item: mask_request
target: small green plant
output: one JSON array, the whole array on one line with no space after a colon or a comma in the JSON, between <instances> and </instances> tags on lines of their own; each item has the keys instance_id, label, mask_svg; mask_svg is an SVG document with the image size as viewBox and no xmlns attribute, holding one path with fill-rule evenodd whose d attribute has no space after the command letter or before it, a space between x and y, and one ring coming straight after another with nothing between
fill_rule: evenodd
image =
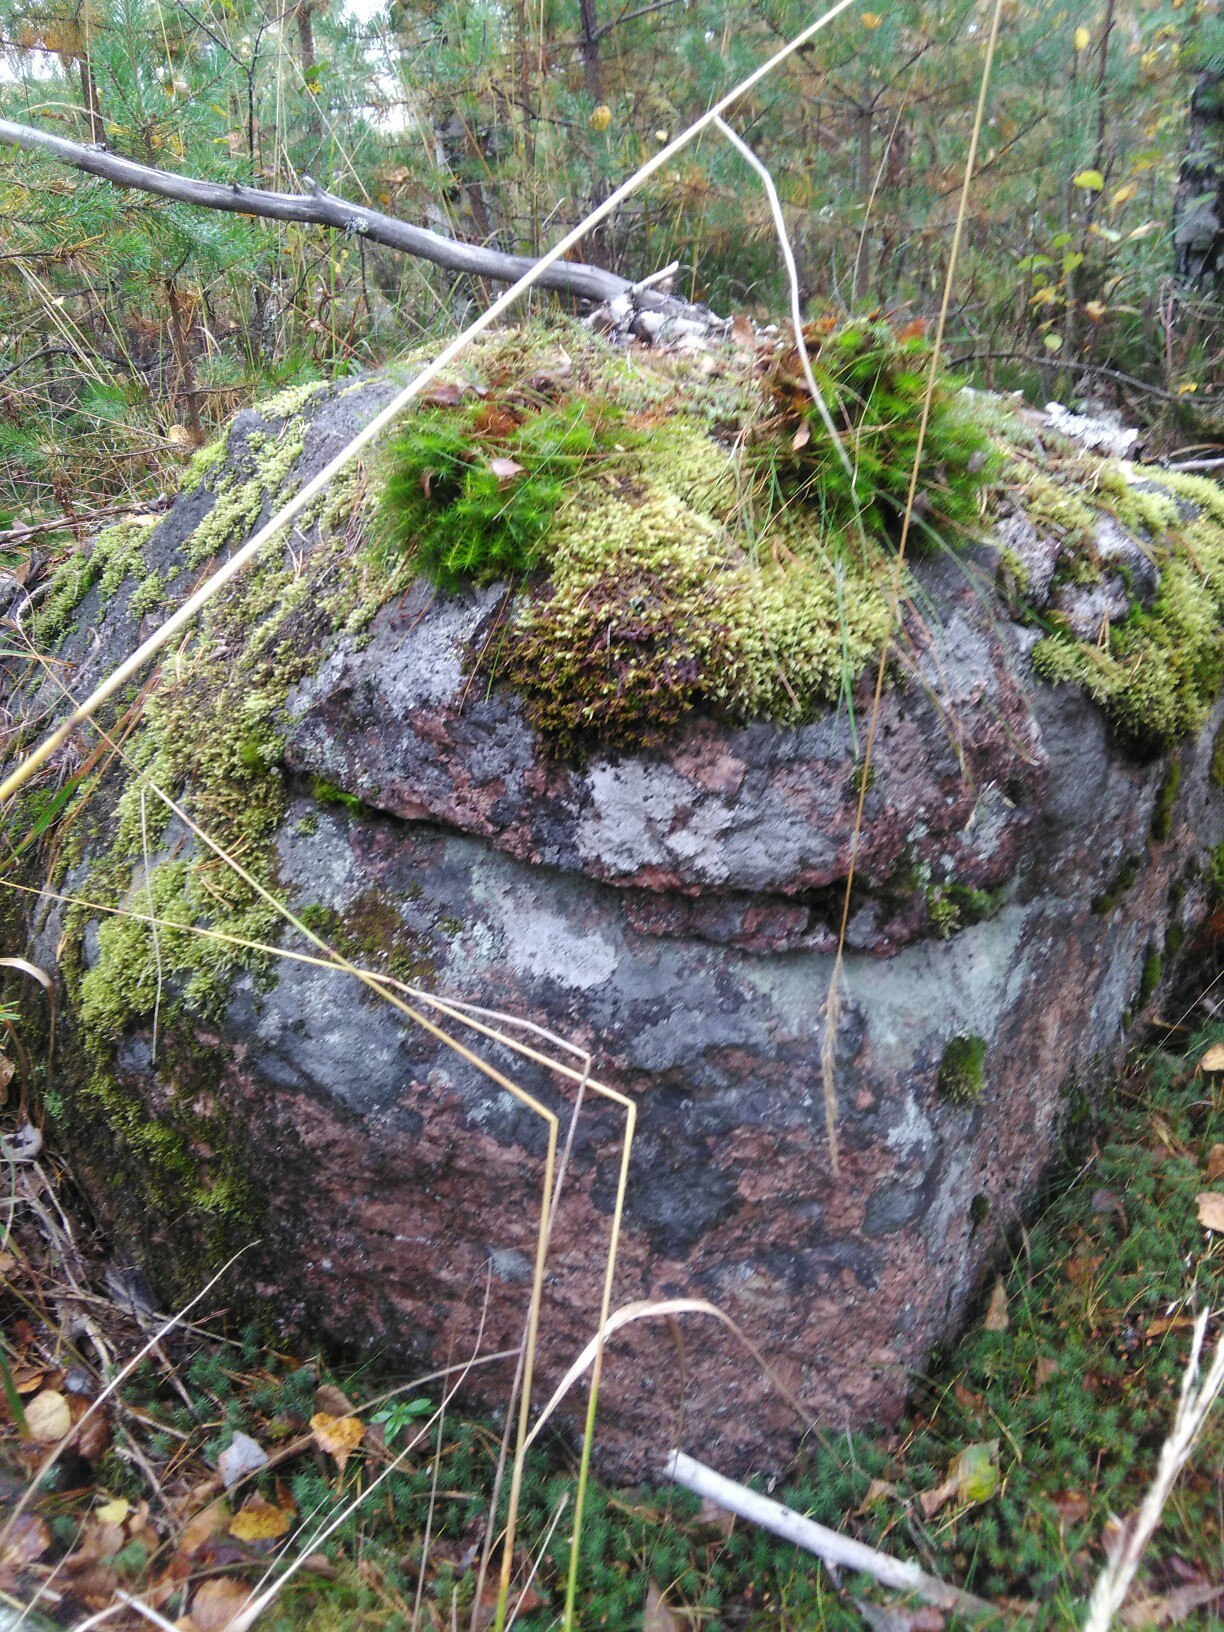
<instances>
[{"instance_id":1,"label":"small green plant","mask_svg":"<svg viewBox=\"0 0 1224 1632\"><path fill-rule=\"evenodd\" d=\"M421 1397L406 1401L396 1401L374 1414L372 1420L382 1426L386 1440L390 1442L400 1435L406 1427L429 1415L435 1409L429 1398Z\"/></svg>"},{"instance_id":2,"label":"small green plant","mask_svg":"<svg viewBox=\"0 0 1224 1632\"><path fill-rule=\"evenodd\" d=\"M527 574L540 564L544 539L564 495L566 479L600 451L600 439L581 404L532 413L520 420L508 413L485 414L469 409L428 409L417 416L392 448L381 508L383 538L395 553L412 555L420 570L440 588L453 593L467 583L481 584Z\"/></svg>"},{"instance_id":3,"label":"small green plant","mask_svg":"<svg viewBox=\"0 0 1224 1632\"><path fill-rule=\"evenodd\" d=\"M784 486L821 510L830 530L854 526L858 517L869 532L894 537L910 490L932 352L919 323L897 330L883 318L855 318L840 325L830 318L808 325L804 332L814 375L854 470L848 473L811 396L796 348L781 356L767 384L776 411L761 448L775 464ZM913 521L927 534L971 528L980 516L982 489L999 475L1002 460L987 432L949 379L936 375L919 470Z\"/></svg>"},{"instance_id":4,"label":"small green plant","mask_svg":"<svg viewBox=\"0 0 1224 1632\"><path fill-rule=\"evenodd\" d=\"M975 1103L982 1097L985 1087L985 1065L987 1046L984 1039L979 1036L962 1036L955 1037L945 1048L938 1073L937 1086L941 1097L952 1104L967 1105Z\"/></svg>"}]
</instances>

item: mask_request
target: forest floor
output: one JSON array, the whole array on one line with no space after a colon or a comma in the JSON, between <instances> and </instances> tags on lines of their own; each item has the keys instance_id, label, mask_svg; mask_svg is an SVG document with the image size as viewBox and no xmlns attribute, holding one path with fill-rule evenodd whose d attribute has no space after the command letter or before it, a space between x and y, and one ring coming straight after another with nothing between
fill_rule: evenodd
<instances>
[{"instance_id":1,"label":"forest floor","mask_svg":"<svg viewBox=\"0 0 1224 1632\"><path fill-rule=\"evenodd\" d=\"M138 1353L157 1325L93 1228L61 1157L46 1150L7 1163L8 1201L0 1234L0 1510L12 1521L0 1540L0 1627L172 1625L186 1632L220 1632L254 1588L304 1560L258 1624L270 1632L484 1628L493 1621L494 1583L476 1591L501 1430L452 1404L437 1418L438 1389L379 1368L335 1370L318 1353L279 1353L227 1325L220 1286L83 1422L111 1367ZM1039 1627L1076 1626L1119 1520L1140 1504L1174 1411L1195 1312L1221 1303L1224 1237L1203 1224L1203 1192L1224 1193L1224 1076L1210 1069L1224 1037L1219 1023L1137 1056L1108 1090L1084 1096L1068 1127L1066 1156L1026 1229L1010 1244L963 1340L933 1361L900 1431L813 1440L771 1494L821 1521L905 1558L998 1604L1001 1619ZM646 1632L871 1628L873 1632L940 1632L946 1618L932 1609L898 1605L865 1579L836 1581L815 1561L677 1490L595 1488L582 1541L580 1626ZM1176 1490L1123 1616L1125 1626L1224 1627L1224 1405L1220 1405ZM531 1461L524 1491L517 1625L541 1631L560 1622L575 1459L557 1444ZM370 1494L323 1540L320 1531L367 1490ZM36 1469L58 1447L56 1469L35 1485ZM390 1460L416 1437L417 1445L392 1472Z\"/></svg>"}]
</instances>

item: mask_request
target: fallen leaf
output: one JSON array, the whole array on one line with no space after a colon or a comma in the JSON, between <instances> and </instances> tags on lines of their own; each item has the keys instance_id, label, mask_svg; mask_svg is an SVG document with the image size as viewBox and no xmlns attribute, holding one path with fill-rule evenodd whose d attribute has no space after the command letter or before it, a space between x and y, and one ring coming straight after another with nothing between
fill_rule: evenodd
<instances>
[{"instance_id":1,"label":"fallen leaf","mask_svg":"<svg viewBox=\"0 0 1224 1632\"><path fill-rule=\"evenodd\" d=\"M490 460L489 468L499 481L504 483L513 481L525 473L525 468L511 458L503 456L498 456Z\"/></svg>"},{"instance_id":2,"label":"fallen leaf","mask_svg":"<svg viewBox=\"0 0 1224 1632\"><path fill-rule=\"evenodd\" d=\"M1185 1585L1162 1595L1154 1596L1143 1595L1130 1601L1122 1610L1120 1618L1125 1625L1132 1628L1158 1627L1178 1624L1195 1611L1224 1596L1224 1582L1212 1581Z\"/></svg>"},{"instance_id":3,"label":"fallen leaf","mask_svg":"<svg viewBox=\"0 0 1224 1632\"><path fill-rule=\"evenodd\" d=\"M683 1632L684 1624L680 1617L666 1604L665 1597L655 1582L649 1581L642 1623L642 1632Z\"/></svg>"},{"instance_id":4,"label":"fallen leaf","mask_svg":"<svg viewBox=\"0 0 1224 1632\"><path fill-rule=\"evenodd\" d=\"M364 1433L364 1426L358 1418L351 1416L335 1417L325 1412L317 1412L310 1420L310 1427L316 1443L320 1448L335 1459L339 1470L343 1471L349 1457L360 1443Z\"/></svg>"},{"instance_id":5,"label":"fallen leaf","mask_svg":"<svg viewBox=\"0 0 1224 1632\"><path fill-rule=\"evenodd\" d=\"M461 388L456 383L439 381L434 383L423 391L419 399L422 404L430 406L451 407L456 406L460 403L462 396Z\"/></svg>"},{"instance_id":6,"label":"fallen leaf","mask_svg":"<svg viewBox=\"0 0 1224 1632\"><path fill-rule=\"evenodd\" d=\"M15 1064L6 1054L0 1053L0 1103L4 1103L7 1097L7 1089L16 1069Z\"/></svg>"},{"instance_id":7,"label":"fallen leaf","mask_svg":"<svg viewBox=\"0 0 1224 1632\"><path fill-rule=\"evenodd\" d=\"M988 1309L984 1321L984 1330L992 1332L1006 1332L1009 1327L1009 1320L1006 1290L1002 1279L998 1279L992 1293Z\"/></svg>"},{"instance_id":8,"label":"fallen leaf","mask_svg":"<svg viewBox=\"0 0 1224 1632\"><path fill-rule=\"evenodd\" d=\"M1065 1491L1052 1496L1051 1501L1063 1525L1081 1522L1088 1514L1088 1498L1081 1492Z\"/></svg>"},{"instance_id":9,"label":"fallen leaf","mask_svg":"<svg viewBox=\"0 0 1224 1632\"><path fill-rule=\"evenodd\" d=\"M94 1516L97 1521L104 1524L123 1524L131 1510L131 1503L125 1498L115 1498L96 1510Z\"/></svg>"},{"instance_id":10,"label":"fallen leaf","mask_svg":"<svg viewBox=\"0 0 1224 1632\"><path fill-rule=\"evenodd\" d=\"M1093 169L1083 169L1072 178L1072 185L1091 191L1100 191L1104 185L1104 179L1100 171Z\"/></svg>"},{"instance_id":11,"label":"fallen leaf","mask_svg":"<svg viewBox=\"0 0 1224 1632\"><path fill-rule=\"evenodd\" d=\"M330 1384L323 1384L316 1389L314 1397L314 1412L325 1413L337 1417L343 1417L355 1415L355 1408L353 1404L340 1388Z\"/></svg>"},{"instance_id":12,"label":"fallen leaf","mask_svg":"<svg viewBox=\"0 0 1224 1632\"><path fill-rule=\"evenodd\" d=\"M217 1498L190 1519L181 1532L176 1547L176 1554L189 1558L209 1541L227 1530L232 1515L228 1502L223 1498Z\"/></svg>"},{"instance_id":13,"label":"fallen leaf","mask_svg":"<svg viewBox=\"0 0 1224 1632\"><path fill-rule=\"evenodd\" d=\"M1089 29L1082 25L1076 28L1074 35L1074 45L1077 52L1086 49L1090 42L1091 36Z\"/></svg>"},{"instance_id":14,"label":"fallen leaf","mask_svg":"<svg viewBox=\"0 0 1224 1632\"><path fill-rule=\"evenodd\" d=\"M35 1515L22 1514L10 1525L3 1552L0 1556L0 1565L19 1568L40 1558L51 1544L51 1534L48 1526L42 1518Z\"/></svg>"},{"instance_id":15,"label":"fallen leaf","mask_svg":"<svg viewBox=\"0 0 1224 1632\"><path fill-rule=\"evenodd\" d=\"M1208 1048L1199 1061L1200 1070L1210 1073L1224 1072L1224 1044L1218 1043Z\"/></svg>"},{"instance_id":16,"label":"fallen leaf","mask_svg":"<svg viewBox=\"0 0 1224 1632\"><path fill-rule=\"evenodd\" d=\"M942 1612L933 1606L904 1607L893 1605L879 1605L856 1597L851 1600L873 1632L942 1632L945 1622Z\"/></svg>"},{"instance_id":17,"label":"fallen leaf","mask_svg":"<svg viewBox=\"0 0 1224 1632\"><path fill-rule=\"evenodd\" d=\"M247 1543L276 1539L286 1534L290 1530L295 1515L291 1510L278 1506L255 1494L248 1499L228 1527L228 1535Z\"/></svg>"},{"instance_id":18,"label":"fallen leaf","mask_svg":"<svg viewBox=\"0 0 1224 1632\"><path fill-rule=\"evenodd\" d=\"M999 1440L968 1445L949 1467L949 1477L956 1479L958 1497L965 1502L980 1502L988 1499L996 1493L999 1485Z\"/></svg>"},{"instance_id":19,"label":"fallen leaf","mask_svg":"<svg viewBox=\"0 0 1224 1632\"><path fill-rule=\"evenodd\" d=\"M1035 1369L1035 1377L1039 1386L1043 1386L1051 1380L1061 1369L1058 1361L1050 1357L1040 1357L1037 1361Z\"/></svg>"},{"instance_id":20,"label":"fallen leaf","mask_svg":"<svg viewBox=\"0 0 1224 1632\"><path fill-rule=\"evenodd\" d=\"M1205 1169L1205 1178L1211 1183L1224 1177L1224 1143L1216 1143L1211 1147Z\"/></svg>"},{"instance_id":21,"label":"fallen leaf","mask_svg":"<svg viewBox=\"0 0 1224 1632\"><path fill-rule=\"evenodd\" d=\"M192 1599L189 1621L195 1632L224 1632L250 1598L251 1588L245 1581L229 1577L219 1577L203 1582Z\"/></svg>"},{"instance_id":22,"label":"fallen leaf","mask_svg":"<svg viewBox=\"0 0 1224 1632\"><path fill-rule=\"evenodd\" d=\"M599 133L606 131L610 127L612 120L611 109L605 104L601 103L591 111L588 121L591 129Z\"/></svg>"},{"instance_id":23,"label":"fallen leaf","mask_svg":"<svg viewBox=\"0 0 1224 1632\"><path fill-rule=\"evenodd\" d=\"M796 431L792 439L791 446L794 451L799 451L811 441L811 429L806 419Z\"/></svg>"},{"instance_id":24,"label":"fallen leaf","mask_svg":"<svg viewBox=\"0 0 1224 1632\"><path fill-rule=\"evenodd\" d=\"M235 1434L229 1447L220 1454L217 1464L217 1470L227 1489L232 1488L240 1479L266 1465L267 1457L261 1446L247 1435L239 1432Z\"/></svg>"},{"instance_id":25,"label":"fallen leaf","mask_svg":"<svg viewBox=\"0 0 1224 1632\"><path fill-rule=\"evenodd\" d=\"M1199 1221L1206 1230L1224 1233L1224 1191L1205 1191L1198 1193L1197 1200Z\"/></svg>"},{"instance_id":26,"label":"fallen leaf","mask_svg":"<svg viewBox=\"0 0 1224 1632\"><path fill-rule=\"evenodd\" d=\"M1190 1329L1194 1323L1193 1318L1186 1314L1179 1314L1170 1316L1156 1318L1145 1327L1144 1334L1147 1338L1159 1337L1171 1331Z\"/></svg>"},{"instance_id":27,"label":"fallen leaf","mask_svg":"<svg viewBox=\"0 0 1224 1632\"><path fill-rule=\"evenodd\" d=\"M735 1527L736 1517L733 1513L708 1498L703 1498L697 1513L691 1522L691 1528L725 1539L729 1539Z\"/></svg>"},{"instance_id":28,"label":"fallen leaf","mask_svg":"<svg viewBox=\"0 0 1224 1632\"><path fill-rule=\"evenodd\" d=\"M43 1389L25 1408L28 1431L35 1441L45 1444L55 1444L67 1435L73 1425L68 1402L64 1395L55 1390Z\"/></svg>"},{"instance_id":29,"label":"fallen leaf","mask_svg":"<svg viewBox=\"0 0 1224 1632\"><path fill-rule=\"evenodd\" d=\"M874 1477L870 1482L866 1493L861 1504L855 1511L855 1516L865 1516L873 1506L886 1500L895 1499L898 1495L898 1488L894 1483Z\"/></svg>"}]
</instances>

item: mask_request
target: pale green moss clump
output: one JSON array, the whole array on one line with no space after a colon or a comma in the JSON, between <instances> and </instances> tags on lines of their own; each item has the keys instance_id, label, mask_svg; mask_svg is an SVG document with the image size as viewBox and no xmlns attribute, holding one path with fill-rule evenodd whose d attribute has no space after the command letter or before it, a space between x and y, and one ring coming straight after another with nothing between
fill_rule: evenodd
<instances>
[{"instance_id":1,"label":"pale green moss clump","mask_svg":"<svg viewBox=\"0 0 1224 1632\"><path fill-rule=\"evenodd\" d=\"M248 450L255 455L253 472L243 480L236 474L223 475L216 485L214 506L191 534L184 547L184 559L189 567L199 566L254 529L265 503L271 501L273 507L289 488L294 467L302 451L306 424L299 416L289 420L276 437L268 438L256 431L248 437Z\"/></svg>"},{"instance_id":2,"label":"pale green moss clump","mask_svg":"<svg viewBox=\"0 0 1224 1632\"><path fill-rule=\"evenodd\" d=\"M698 426L679 421L645 451L578 484L549 535L548 587L520 601L499 654L499 672L523 694L532 723L556 746L571 751L596 738L609 746L651 745L662 741L695 709L712 709L739 720L763 716L799 722L844 691L884 641L888 625L887 570L883 553L843 540L828 541L804 511L785 511L765 523L752 547L733 521L740 482L735 457Z\"/></svg>"},{"instance_id":3,"label":"pale green moss clump","mask_svg":"<svg viewBox=\"0 0 1224 1632\"><path fill-rule=\"evenodd\" d=\"M1203 478L1080 455L1062 477L1077 484L1073 492L1048 475L1027 474L1021 491L1032 515L1059 530L1068 553L1060 571L1077 582L1102 571L1091 549L1092 532L1104 511L1129 530L1160 571L1159 590L1149 607L1134 601L1126 618L1112 625L1101 640L1081 641L1057 627L1034 649L1034 667L1047 681L1079 683L1104 709L1121 735L1144 750L1166 748L1201 727L1224 682L1224 489ZM1060 495L1061 509L1050 501L1051 492Z\"/></svg>"},{"instance_id":4,"label":"pale green moss clump","mask_svg":"<svg viewBox=\"0 0 1224 1632\"><path fill-rule=\"evenodd\" d=\"M213 471L224 462L228 447L228 432L196 451L189 463L180 484L180 490L185 493L193 491L207 482Z\"/></svg>"},{"instance_id":5,"label":"pale green moss clump","mask_svg":"<svg viewBox=\"0 0 1224 1632\"><path fill-rule=\"evenodd\" d=\"M87 557L78 549L56 571L40 608L31 623L31 636L36 647L44 648L61 638L70 628L73 615L91 589L97 585L103 598L109 599L131 575L144 569L144 548L151 530L158 518L151 516L136 516L120 522L98 534Z\"/></svg>"}]
</instances>

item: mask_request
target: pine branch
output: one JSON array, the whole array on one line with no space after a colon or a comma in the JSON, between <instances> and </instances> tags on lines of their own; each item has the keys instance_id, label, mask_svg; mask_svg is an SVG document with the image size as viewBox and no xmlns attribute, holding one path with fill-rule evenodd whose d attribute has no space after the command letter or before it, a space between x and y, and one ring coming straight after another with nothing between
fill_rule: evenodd
<instances>
[{"instance_id":1,"label":"pine branch","mask_svg":"<svg viewBox=\"0 0 1224 1632\"><path fill-rule=\"evenodd\" d=\"M278 220L320 225L364 238L452 271L510 284L526 274L534 264L533 259L462 243L336 196L304 178L311 190L305 194L280 193L240 185L214 183L157 169L95 147L87 146L20 124L0 119L0 143L45 154L116 186L139 190L193 206ZM609 301L631 288L629 281L601 268L574 262L558 262L543 273L537 285L595 303Z\"/></svg>"}]
</instances>

